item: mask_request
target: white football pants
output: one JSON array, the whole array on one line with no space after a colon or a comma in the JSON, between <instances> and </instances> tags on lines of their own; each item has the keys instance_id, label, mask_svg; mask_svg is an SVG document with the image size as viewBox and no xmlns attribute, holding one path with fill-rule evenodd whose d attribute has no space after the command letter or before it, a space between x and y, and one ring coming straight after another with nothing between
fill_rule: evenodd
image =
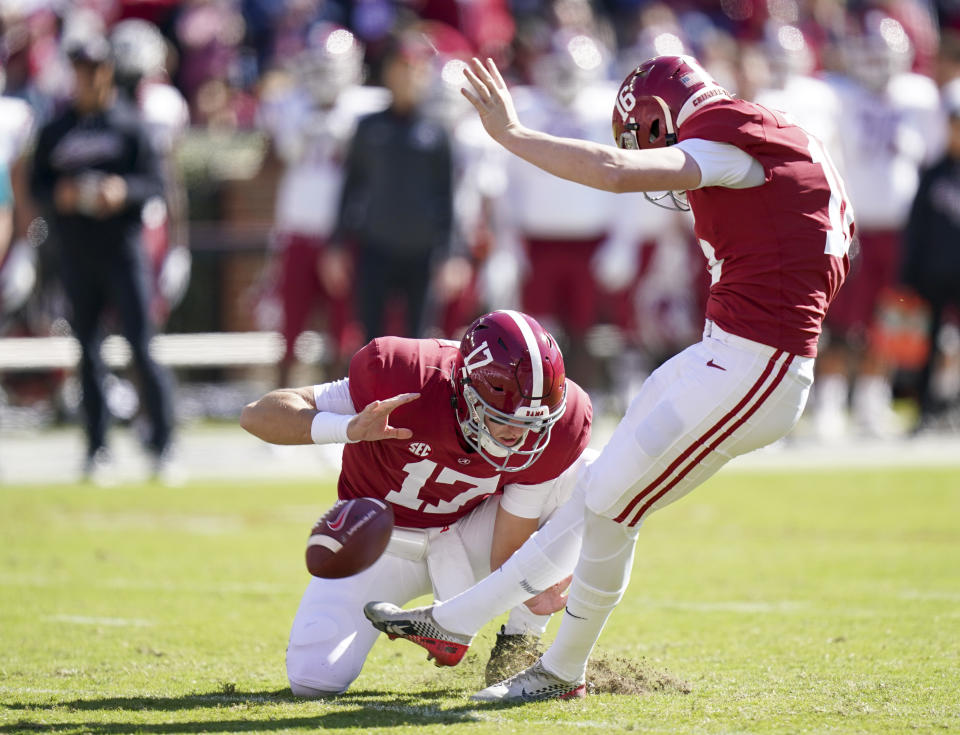
<instances>
[{"instance_id":1,"label":"white football pants","mask_svg":"<svg viewBox=\"0 0 960 735\"><path fill-rule=\"evenodd\" d=\"M294 695L308 697L344 692L359 674L366 658L379 633L363 616L363 605L372 600L391 602L401 606L420 595L432 593L440 600L459 593L490 573L490 555L494 523L499 505L498 495L490 497L468 515L446 528L425 529L429 538L429 551L425 558L410 558L417 554L386 553L365 572L343 579L324 579L311 577L293 622L286 657L287 675ZM556 484L544 505L541 525L570 497L580 466L596 455L590 449L565 474L565 480ZM527 594L511 612L511 621L543 629L548 616L536 616L520 603L532 595ZM572 572L572 561L565 574Z\"/></svg>"},{"instance_id":2,"label":"white football pants","mask_svg":"<svg viewBox=\"0 0 960 735\"><path fill-rule=\"evenodd\" d=\"M556 639L542 660L549 670L570 681L580 677L608 615L624 593L629 577L637 530L648 514L681 498L720 469L729 459L776 441L790 431L800 418L813 381L813 359L800 357L729 334L708 322L702 340L664 363L644 383L599 456L584 469L571 500L494 574L480 581L475 587L435 607L436 621L457 633L472 634L485 622L521 601L531 587L542 588L561 579L561 571L550 561L567 557L572 545L583 540L565 614Z\"/></svg>"}]
</instances>

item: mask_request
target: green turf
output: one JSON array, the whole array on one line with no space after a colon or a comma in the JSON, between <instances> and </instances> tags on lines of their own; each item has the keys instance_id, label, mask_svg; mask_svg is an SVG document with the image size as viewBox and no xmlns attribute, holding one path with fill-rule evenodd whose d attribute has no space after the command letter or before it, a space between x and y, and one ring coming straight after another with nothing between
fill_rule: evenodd
<instances>
[{"instance_id":1,"label":"green turf","mask_svg":"<svg viewBox=\"0 0 960 735\"><path fill-rule=\"evenodd\" d=\"M85 487L0 487L0 732L89 733L310 732L320 728L352 732L469 732L838 733L960 732L960 470L883 470L768 474L725 472L689 497L651 518L641 535L631 587L601 639L600 647L690 683L689 695L674 688L643 696L602 694L577 702L494 708L471 705L466 697L478 687L493 628L486 629L462 666L438 671L411 644L380 640L350 694L324 702L297 701L287 693L283 659L288 627L306 579L301 555L308 528L333 497L332 484L197 484L174 490L142 486L104 490Z\"/></svg>"}]
</instances>

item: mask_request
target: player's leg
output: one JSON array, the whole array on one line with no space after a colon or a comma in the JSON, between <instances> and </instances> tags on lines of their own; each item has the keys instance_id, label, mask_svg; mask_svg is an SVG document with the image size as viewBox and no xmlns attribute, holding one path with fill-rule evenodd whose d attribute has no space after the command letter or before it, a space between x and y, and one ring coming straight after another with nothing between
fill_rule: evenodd
<instances>
[{"instance_id":1,"label":"player's leg","mask_svg":"<svg viewBox=\"0 0 960 735\"><path fill-rule=\"evenodd\" d=\"M295 350L296 340L305 328L319 290L317 271L318 245L309 238L290 233L280 235L281 259L280 292L282 308L282 332L285 342L285 350L278 367L278 380L281 387L290 386L291 370L296 361Z\"/></svg>"},{"instance_id":2,"label":"player's leg","mask_svg":"<svg viewBox=\"0 0 960 735\"><path fill-rule=\"evenodd\" d=\"M554 642L537 666L477 695L482 700L579 696L587 661L607 619L625 591L630 575L636 530L648 514L675 501L708 478L733 457L776 440L792 428L802 412L812 379L812 360L803 361L775 350L743 349L736 337L724 342L712 339L688 349L656 371L641 392L654 387L661 397L652 408L634 403L597 459L584 474L587 507L582 547L563 621Z\"/></svg>"},{"instance_id":3,"label":"player's leg","mask_svg":"<svg viewBox=\"0 0 960 735\"><path fill-rule=\"evenodd\" d=\"M287 673L292 692L298 696L313 697L344 692L357 677L379 633L364 620L363 606L369 599L383 599L402 604L431 590L424 562L408 560L386 552L375 564L362 573L343 579L329 579L311 578L293 621L286 657Z\"/></svg>"},{"instance_id":4,"label":"player's leg","mask_svg":"<svg viewBox=\"0 0 960 735\"><path fill-rule=\"evenodd\" d=\"M110 278L122 331L130 346L134 364L141 378L143 402L150 422L151 433L147 440L156 460L162 456L169 444L174 424L171 377L168 372L155 361L150 353L150 344L154 331L149 312L149 279L143 255L139 250L132 254L119 256L112 264Z\"/></svg>"},{"instance_id":5,"label":"player's leg","mask_svg":"<svg viewBox=\"0 0 960 735\"><path fill-rule=\"evenodd\" d=\"M86 254L78 254L65 247L61 254L60 268L64 290L70 303L70 326L80 346L80 362L81 394L84 423L87 441L87 454L84 472L88 475L93 471L97 453L106 445L106 435L109 418L104 392L106 368L100 352L104 335L101 322L106 305L106 292L101 271L106 264L99 258L94 261Z\"/></svg>"},{"instance_id":6,"label":"player's leg","mask_svg":"<svg viewBox=\"0 0 960 735\"><path fill-rule=\"evenodd\" d=\"M371 603L365 609L367 617L379 629L392 635L407 638L407 629L429 629L431 637L447 640L465 650L476 633L490 620L531 598L567 577L576 564L580 545L585 508L583 489L577 484L568 500L561 505L544 525L534 534L499 568L462 593L429 607L406 611L389 604Z\"/></svg>"}]
</instances>

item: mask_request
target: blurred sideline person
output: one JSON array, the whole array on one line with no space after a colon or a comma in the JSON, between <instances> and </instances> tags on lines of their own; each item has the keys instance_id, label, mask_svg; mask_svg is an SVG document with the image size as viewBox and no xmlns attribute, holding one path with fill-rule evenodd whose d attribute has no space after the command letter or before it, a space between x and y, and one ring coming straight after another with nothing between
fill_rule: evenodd
<instances>
[{"instance_id":1,"label":"blurred sideline person","mask_svg":"<svg viewBox=\"0 0 960 735\"><path fill-rule=\"evenodd\" d=\"M442 123L427 116L424 107L430 88L433 52L424 35L408 29L389 39L382 61L383 83L392 94L389 109L363 117L357 125L344 162L345 176L336 228L324 266L325 285L332 294L344 295L350 290L351 282L346 252L352 242L356 255L354 287L359 317L367 340L383 334L385 327L411 337L423 335L424 312L434 272L450 255L453 237L453 167L449 135ZM401 326L385 312L393 297L402 296L405 319Z\"/></svg>"},{"instance_id":2,"label":"blurred sideline person","mask_svg":"<svg viewBox=\"0 0 960 735\"><path fill-rule=\"evenodd\" d=\"M827 331L813 404L815 430L822 439L834 439L848 432L848 415L857 431L868 436L888 436L900 430L892 406L893 357L879 347L878 331L884 291L896 285L902 254L903 231L917 187L921 168L933 163L943 137L938 91L932 79L909 71L912 54L909 38L900 24L877 7L851 14L841 50L844 71L826 78L843 102L843 123L838 128L843 170L851 202L857 212L858 244L846 288L841 292L825 322Z\"/></svg>"},{"instance_id":3,"label":"blurred sideline person","mask_svg":"<svg viewBox=\"0 0 960 735\"><path fill-rule=\"evenodd\" d=\"M941 415L960 406L960 395L955 389L952 395L938 396L933 376L944 353L939 347L941 329L947 309L960 310L960 78L945 86L943 90L944 106L949 119L947 150L942 158L922 174L905 230L903 263L901 270L901 281L913 289L930 304L928 335L930 349L919 375L918 393L920 414L914 431L932 427Z\"/></svg>"},{"instance_id":4,"label":"blurred sideline person","mask_svg":"<svg viewBox=\"0 0 960 735\"><path fill-rule=\"evenodd\" d=\"M293 622L287 654L287 673L294 695L313 696L345 692L357 676L378 634L364 621L362 607L374 595L402 604L427 592L442 600L460 592L501 564L569 495L578 472L592 454L588 447L592 414L588 396L565 375L562 356L553 338L531 317L514 311L498 311L480 317L469 327L461 343L432 339L378 338L369 343L352 358L347 378L320 385L274 391L244 408L239 423L251 434L275 444L345 443L338 492L339 498L376 497L392 504L396 525L386 553L368 570L344 579L311 578ZM511 651L526 638L540 636L551 613L563 607L560 588L553 588L524 605L520 599L498 637L487 668L493 682L506 675ZM444 662L448 653L438 646L430 655Z\"/></svg>"},{"instance_id":5,"label":"blurred sideline person","mask_svg":"<svg viewBox=\"0 0 960 735\"><path fill-rule=\"evenodd\" d=\"M0 328L4 327L30 297L37 280L37 242L32 242L28 236L30 225L35 215L28 179L29 157L28 153L34 141L35 125L34 113L28 103L23 100L0 94L0 165L4 195L3 222L0 226ZM4 69L0 65L0 93L4 90Z\"/></svg>"},{"instance_id":6,"label":"blurred sideline person","mask_svg":"<svg viewBox=\"0 0 960 735\"><path fill-rule=\"evenodd\" d=\"M87 446L83 477L99 482L109 481L109 454L107 450L108 411L104 393L106 369L101 353L106 319L111 308L129 345L141 382L141 392L149 423L147 442L155 478L173 481L170 450L173 427L172 389L169 376L153 359L148 348L154 331L148 315L150 292L142 235L142 210L148 201L163 194L163 177L160 163L138 111L116 96L111 48L107 39L97 34L71 38L66 49L77 78L71 105L40 130L33 162L31 188L38 203L45 207L60 261L60 272L70 307L70 325L81 349L82 404Z\"/></svg>"},{"instance_id":7,"label":"blurred sideline person","mask_svg":"<svg viewBox=\"0 0 960 735\"><path fill-rule=\"evenodd\" d=\"M494 208L495 232L499 248L513 252L518 264L522 309L555 329L564 341L568 367L595 400L606 387L601 362L590 350L587 339L590 328L603 320L609 324L612 316L604 308L605 293L623 291L631 285L637 272L637 257L641 239L641 220L634 201L560 179L516 157L505 158L507 187ZM609 116L606 106L616 89L605 79L609 53L595 38L559 30L532 64L533 85L516 87L515 96L518 112L531 126L552 134L598 141L609 137Z\"/></svg>"},{"instance_id":8,"label":"blurred sideline person","mask_svg":"<svg viewBox=\"0 0 960 735\"><path fill-rule=\"evenodd\" d=\"M116 24L111 31L110 40L113 51L117 92L139 110L161 163L164 187L163 195L150 199L143 208L144 242L154 281L151 315L157 325L161 326L184 297L189 283L192 259L189 248L189 227L185 186L177 160L177 149L189 125L189 110L186 100L176 87L170 84L166 67L168 55L167 42L154 24L140 19L127 19Z\"/></svg>"},{"instance_id":9,"label":"blurred sideline person","mask_svg":"<svg viewBox=\"0 0 960 735\"><path fill-rule=\"evenodd\" d=\"M354 314L348 292L339 284L333 292L325 286L324 270L349 266L349 254L343 253L346 263L327 263L329 239L335 227L343 179L343 160L359 116L386 108L388 99L384 89L362 86L363 46L349 30L327 23L318 23L307 35L307 46L293 59L290 87L265 97L259 115L259 124L270 136L274 152L285 167L276 194L274 220L271 286L280 300L285 351L279 365L278 385L290 386L290 372L296 361L295 347L298 336L306 329L313 312L320 310L325 320L324 330L331 340L330 373L341 375L346 361L361 343L349 333Z\"/></svg>"},{"instance_id":10,"label":"blurred sideline person","mask_svg":"<svg viewBox=\"0 0 960 735\"><path fill-rule=\"evenodd\" d=\"M668 360L646 380L600 454L579 477L572 498L497 571L466 592L433 606L406 611L386 602L369 602L364 611L375 627L393 636L437 639L464 654L478 628L518 600L558 582L578 555L564 616L553 644L535 665L474 695L480 701L513 702L586 696L585 665L610 614L627 589L638 530L650 513L671 504L703 483L732 458L780 439L793 428L801 416L812 382L822 318L848 272L853 215L831 161L818 141L774 111L730 96L691 56L660 56L644 62L627 77L616 96L612 119L617 147L548 135L520 124L509 92L493 61L472 61L464 93L474 104L490 135L509 151L558 176L605 190L658 192L694 214L696 232L712 275L703 340Z\"/></svg>"}]
</instances>

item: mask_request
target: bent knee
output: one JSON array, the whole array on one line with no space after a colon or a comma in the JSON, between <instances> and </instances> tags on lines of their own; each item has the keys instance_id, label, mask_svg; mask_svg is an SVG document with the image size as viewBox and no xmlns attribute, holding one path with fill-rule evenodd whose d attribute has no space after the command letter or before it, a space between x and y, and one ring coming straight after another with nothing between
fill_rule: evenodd
<instances>
[{"instance_id":1,"label":"bent knee","mask_svg":"<svg viewBox=\"0 0 960 735\"><path fill-rule=\"evenodd\" d=\"M289 681L292 694L297 697L314 699L335 696L345 692L346 688L334 690L319 688L315 686L290 679Z\"/></svg>"}]
</instances>

